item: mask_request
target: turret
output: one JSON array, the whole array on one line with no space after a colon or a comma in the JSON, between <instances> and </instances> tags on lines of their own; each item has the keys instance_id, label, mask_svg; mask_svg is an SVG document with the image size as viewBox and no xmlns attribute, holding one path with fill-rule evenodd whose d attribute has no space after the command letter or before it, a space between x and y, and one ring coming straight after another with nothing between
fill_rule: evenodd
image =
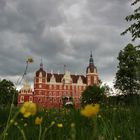
<instances>
[{"instance_id":1,"label":"turret","mask_svg":"<svg viewBox=\"0 0 140 140\"><path fill-rule=\"evenodd\" d=\"M34 88L35 94L38 94L45 95L44 89L46 89L47 77L47 75L44 69L43 68L43 64L41 61L40 66L40 67L38 71L36 72L34 80Z\"/></svg>"},{"instance_id":2,"label":"turret","mask_svg":"<svg viewBox=\"0 0 140 140\"><path fill-rule=\"evenodd\" d=\"M23 86L20 90L18 96L18 104L20 105L27 101L29 101L33 102L33 92L31 86L27 80L25 80Z\"/></svg>"},{"instance_id":3,"label":"turret","mask_svg":"<svg viewBox=\"0 0 140 140\"><path fill-rule=\"evenodd\" d=\"M94 64L93 55L92 57L92 52L91 52L89 61L89 65L86 70L87 86L88 84L88 86L91 85L98 84L99 82L98 74L97 73L97 69L95 65Z\"/></svg>"}]
</instances>

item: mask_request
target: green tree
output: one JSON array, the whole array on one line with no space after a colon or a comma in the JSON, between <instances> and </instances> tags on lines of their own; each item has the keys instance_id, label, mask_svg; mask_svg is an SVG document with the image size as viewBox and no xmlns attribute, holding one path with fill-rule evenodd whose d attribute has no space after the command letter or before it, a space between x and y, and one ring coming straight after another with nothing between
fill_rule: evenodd
<instances>
[{"instance_id":1,"label":"green tree","mask_svg":"<svg viewBox=\"0 0 140 140\"><path fill-rule=\"evenodd\" d=\"M92 85L94 86L88 86L82 94L81 101L81 105L83 106L87 104L90 104L95 103L93 104L97 103L101 103L105 98L105 96L104 92L105 94L105 89L104 88L97 85Z\"/></svg>"},{"instance_id":2,"label":"green tree","mask_svg":"<svg viewBox=\"0 0 140 140\"><path fill-rule=\"evenodd\" d=\"M132 44L128 44L124 49L120 51L118 58L119 61L118 70L116 74L116 79L114 87L117 89L119 89L123 94L128 95L136 94L138 91L140 87L140 83L138 78L137 75L138 67L140 64L140 55L138 50L136 46L135 48Z\"/></svg>"},{"instance_id":3,"label":"green tree","mask_svg":"<svg viewBox=\"0 0 140 140\"><path fill-rule=\"evenodd\" d=\"M125 18L125 19L127 22L131 22L132 23L123 33L122 31L121 35L127 34L125 33L130 32L132 36L132 38L133 42L136 38L140 38L140 6L137 6L139 7L135 9L133 13L133 14L130 15ZM131 5L133 6L140 5L140 0L135 0Z\"/></svg>"},{"instance_id":4,"label":"green tree","mask_svg":"<svg viewBox=\"0 0 140 140\"><path fill-rule=\"evenodd\" d=\"M12 102L13 94L15 94L15 98L14 103L16 106L17 102L17 97L18 93L15 88L13 83L12 82L5 79L4 78L1 82L0 80L0 105L1 107L10 106Z\"/></svg>"}]
</instances>

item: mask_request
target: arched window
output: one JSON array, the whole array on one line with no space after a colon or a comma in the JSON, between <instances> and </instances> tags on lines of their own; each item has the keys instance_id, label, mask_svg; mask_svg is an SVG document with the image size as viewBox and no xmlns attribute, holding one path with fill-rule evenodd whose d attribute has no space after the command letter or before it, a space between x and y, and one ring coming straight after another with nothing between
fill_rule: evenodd
<instances>
[{"instance_id":1,"label":"arched window","mask_svg":"<svg viewBox=\"0 0 140 140\"><path fill-rule=\"evenodd\" d=\"M29 101L33 101L33 97L31 95L29 98Z\"/></svg>"},{"instance_id":2,"label":"arched window","mask_svg":"<svg viewBox=\"0 0 140 140\"><path fill-rule=\"evenodd\" d=\"M39 83L42 83L42 72L40 72L39 75Z\"/></svg>"},{"instance_id":3,"label":"arched window","mask_svg":"<svg viewBox=\"0 0 140 140\"><path fill-rule=\"evenodd\" d=\"M42 88L42 85L40 83L39 88Z\"/></svg>"},{"instance_id":4,"label":"arched window","mask_svg":"<svg viewBox=\"0 0 140 140\"><path fill-rule=\"evenodd\" d=\"M24 96L21 96L20 98L20 102L23 103L24 101Z\"/></svg>"}]
</instances>

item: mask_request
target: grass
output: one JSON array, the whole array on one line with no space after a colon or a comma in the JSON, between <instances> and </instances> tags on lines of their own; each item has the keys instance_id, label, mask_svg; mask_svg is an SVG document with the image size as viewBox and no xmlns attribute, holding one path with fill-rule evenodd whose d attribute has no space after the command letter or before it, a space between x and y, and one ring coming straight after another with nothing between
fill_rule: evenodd
<instances>
[{"instance_id":1,"label":"grass","mask_svg":"<svg viewBox=\"0 0 140 140\"><path fill-rule=\"evenodd\" d=\"M45 136L44 134L44 139L53 140L108 140L139 140L140 138L140 109L138 105L133 105L135 106L105 106L101 107L99 114L91 118L87 118L83 116L81 116L80 111L80 110L71 109L71 110L64 109L58 110L52 109L50 110L40 109L36 115L28 118L24 118L21 113L18 115L15 121L12 126L8 129L8 131L6 135L6 140L39 140L39 134L40 132L41 136L40 140L43 140L43 132L46 131ZM5 108L0 110L0 135L2 135L2 133L6 124L6 121L8 117L8 113L9 109ZM35 125L35 118L38 116L43 117L43 121L41 125ZM57 125L62 123L63 127L58 127ZM14 112L17 112L18 108L14 108ZM24 132L25 137L24 139L23 134ZM55 122L54 124L51 122Z\"/></svg>"}]
</instances>

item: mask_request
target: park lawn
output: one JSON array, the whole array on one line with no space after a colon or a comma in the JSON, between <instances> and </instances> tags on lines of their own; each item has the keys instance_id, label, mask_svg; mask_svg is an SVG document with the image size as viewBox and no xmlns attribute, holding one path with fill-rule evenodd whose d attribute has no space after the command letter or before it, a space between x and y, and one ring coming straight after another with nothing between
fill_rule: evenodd
<instances>
[{"instance_id":1,"label":"park lawn","mask_svg":"<svg viewBox=\"0 0 140 140\"><path fill-rule=\"evenodd\" d=\"M105 105L100 107L100 110L98 114L92 117L86 117L81 115L80 110L81 109L49 109L51 110L43 109L39 109L36 115L35 116L31 116L28 118L24 118L22 114L19 114L13 124L8 130L5 140L39 140L39 134L40 136L40 140L44 140L42 139L49 140L139 140L140 138L140 109L138 105L128 106L117 106ZM8 115L8 109L1 109L0 112L0 134L2 137L2 133L5 126ZM35 122L35 118L38 117L42 117L42 121L41 125L36 125ZM13 115L20 109L15 107Z\"/></svg>"}]
</instances>

